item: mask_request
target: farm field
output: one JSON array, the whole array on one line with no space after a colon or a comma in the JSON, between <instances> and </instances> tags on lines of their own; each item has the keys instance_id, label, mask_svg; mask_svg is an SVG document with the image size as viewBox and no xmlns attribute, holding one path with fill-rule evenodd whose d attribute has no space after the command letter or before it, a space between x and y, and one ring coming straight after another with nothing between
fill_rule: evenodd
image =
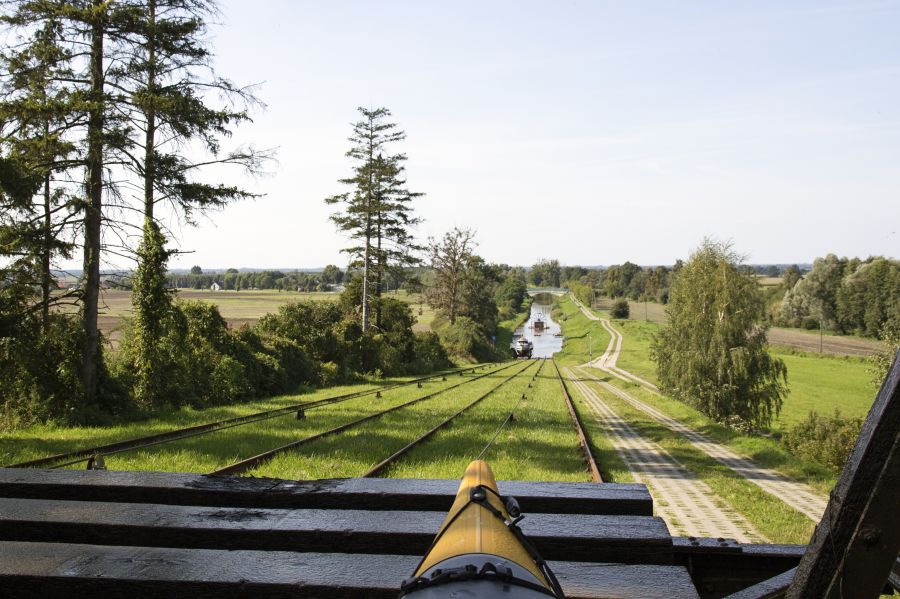
<instances>
[{"instance_id":1,"label":"farm field","mask_svg":"<svg viewBox=\"0 0 900 599\"><path fill-rule=\"evenodd\" d=\"M176 295L177 299L202 301L215 304L224 318L232 328L238 328L245 324L253 324L263 316L277 311L279 307L288 303L300 301L338 301L339 292L301 292L266 290L220 291L185 289L178 289ZM118 340L120 328L124 319L132 314L130 291L124 290L106 289L101 291L99 325L104 335L115 344ZM384 297L391 297L410 303L413 313L417 320L414 330L430 330L431 323L434 318L434 310L424 302L424 298L419 294L409 294L401 290L384 293Z\"/></svg>"}]
</instances>

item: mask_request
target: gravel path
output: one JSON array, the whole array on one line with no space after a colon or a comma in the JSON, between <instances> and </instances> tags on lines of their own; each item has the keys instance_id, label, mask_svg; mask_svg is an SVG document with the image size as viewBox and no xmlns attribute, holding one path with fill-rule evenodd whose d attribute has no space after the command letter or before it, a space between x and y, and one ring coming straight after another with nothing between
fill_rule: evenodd
<instances>
[{"instance_id":1,"label":"gravel path","mask_svg":"<svg viewBox=\"0 0 900 599\"><path fill-rule=\"evenodd\" d=\"M669 429L682 435L696 448L731 469L768 493L783 501L791 507L817 523L825 511L828 499L807 485L798 482L772 469L760 467L747 458L676 420L619 388L604 382L590 373L582 373L586 377L598 382L617 396ZM586 365L597 368L619 379L640 384L658 394L660 390L651 383L617 367L616 362L621 349L622 335L612 327L608 320L599 318L576 300L583 313L591 320L599 320L611 335L611 340L604 355Z\"/></svg>"},{"instance_id":2,"label":"gravel path","mask_svg":"<svg viewBox=\"0 0 900 599\"><path fill-rule=\"evenodd\" d=\"M591 387L569 369L565 369L565 375L574 385L593 412L595 418L629 470L637 481L648 486L653 497L657 514L665 520L672 534L682 536L733 538L742 543L763 542L767 541L747 520L713 492L711 488L679 463L657 444L644 438L610 408ZM612 386L600 380L600 385L607 389Z\"/></svg>"}]
</instances>

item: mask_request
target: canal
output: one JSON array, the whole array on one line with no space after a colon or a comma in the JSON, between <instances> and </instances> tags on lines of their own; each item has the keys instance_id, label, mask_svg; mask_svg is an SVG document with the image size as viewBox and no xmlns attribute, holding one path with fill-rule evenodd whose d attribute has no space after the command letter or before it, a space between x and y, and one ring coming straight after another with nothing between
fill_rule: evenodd
<instances>
[{"instance_id":1,"label":"canal","mask_svg":"<svg viewBox=\"0 0 900 599\"><path fill-rule=\"evenodd\" d=\"M531 307L531 312L528 320L514 332L513 343L522 335L534 344L532 358L548 358L562 349L563 339L560 326L551 319L552 301L553 297L549 294L540 294L535 297ZM545 323L542 330L539 324L536 328L535 323L539 321Z\"/></svg>"}]
</instances>

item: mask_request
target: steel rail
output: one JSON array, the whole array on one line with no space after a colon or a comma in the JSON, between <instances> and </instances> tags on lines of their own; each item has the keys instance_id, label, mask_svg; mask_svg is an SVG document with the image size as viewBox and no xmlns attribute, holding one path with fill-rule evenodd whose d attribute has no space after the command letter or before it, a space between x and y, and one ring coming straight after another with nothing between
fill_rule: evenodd
<instances>
[{"instance_id":1,"label":"steel rail","mask_svg":"<svg viewBox=\"0 0 900 599\"><path fill-rule=\"evenodd\" d=\"M450 374L461 374L477 370L479 366L441 373L418 378L405 382L372 389L348 393L313 401L299 403L288 406L193 426L94 447L71 451L5 466L11 468L26 468L47 467L52 469L59 468L87 461L98 455L103 456L185 439L286 415L301 410L307 410L337 403L403 387Z\"/></svg>"},{"instance_id":2,"label":"steel rail","mask_svg":"<svg viewBox=\"0 0 900 599\"><path fill-rule=\"evenodd\" d=\"M601 475L589 443L588 438L584 431L582 423L557 364L554 359L550 359L553 363L569 413L576 431L585 461L588 467L592 481L598 483L603 482Z\"/></svg>"},{"instance_id":3,"label":"steel rail","mask_svg":"<svg viewBox=\"0 0 900 599\"><path fill-rule=\"evenodd\" d=\"M237 474L268 462L276 455L292 449L331 435L337 434L366 422L436 396L466 384L471 383L485 377L510 368L517 363L514 362L510 364L433 392L379 412L374 413L350 422L316 434L303 438L234 463L209 473L215 475Z\"/></svg>"},{"instance_id":4,"label":"steel rail","mask_svg":"<svg viewBox=\"0 0 900 599\"><path fill-rule=\"evenodd\" d=\"M501 387L513 379L521 375L532 366L529 363L526 367L518 371L506 379L497 386L491 389L471 402L419 437L377 464L364 473L359 476L363 478L373 477L379 474L405 454L428 439L455 419L491 395Z\"/></svg>"}]
</instances>

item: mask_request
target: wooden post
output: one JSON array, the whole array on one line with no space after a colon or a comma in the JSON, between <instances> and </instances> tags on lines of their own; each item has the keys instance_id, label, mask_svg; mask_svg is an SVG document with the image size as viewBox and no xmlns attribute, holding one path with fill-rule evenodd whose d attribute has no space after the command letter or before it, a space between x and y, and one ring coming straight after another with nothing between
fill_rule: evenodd
<instances>
[{"instance_id":1,"label":"wooden post","mask_svg":"<svg viewBox=\"0 0 900 599\"><path fill-rule=\"evenodd\" d=\"M900 496L900 352L898 352L865 422L853 450L831 495L827 508L797 569L796 574L787 594L788 598L877 597L884 588L900 549L900 519L896 513Z\"/></svg>"}]
</instances>

